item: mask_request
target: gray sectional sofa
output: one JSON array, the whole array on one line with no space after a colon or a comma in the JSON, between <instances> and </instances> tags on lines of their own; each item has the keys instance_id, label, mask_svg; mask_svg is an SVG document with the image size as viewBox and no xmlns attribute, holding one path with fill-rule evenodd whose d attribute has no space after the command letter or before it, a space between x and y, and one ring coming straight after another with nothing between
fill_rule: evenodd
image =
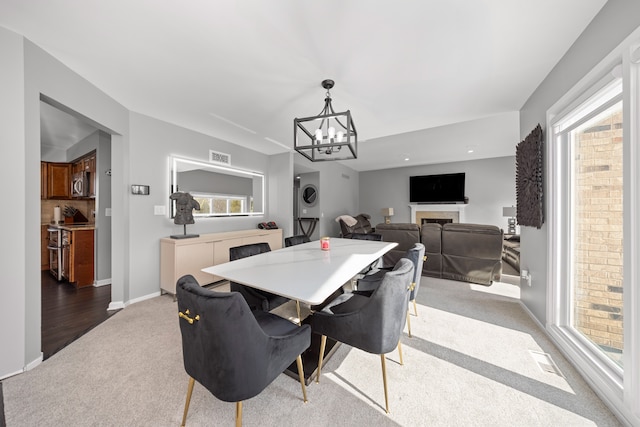
<instances>
[{"instance_id":1,"label":"gray sectional sofa","mask_svg":"<svg viewBox=\"0 0 640 427\"><path fill-rule=\"evenodd\" d=\"M490 225L459 223L454 223L442 225L434 223L425 224L421 227L415 224L390 223L392 224L376 224L375 231L383 236L383 240L398 242L398 247L386 254L383 261L385 267L392 266L415 243L420 242L425 245L425 254L427 258L423 265L423 275L486 285L491 285L494 280L500 280L502 272L503 238L503 231L498 227Z\"/></svg>"}]
</instances>

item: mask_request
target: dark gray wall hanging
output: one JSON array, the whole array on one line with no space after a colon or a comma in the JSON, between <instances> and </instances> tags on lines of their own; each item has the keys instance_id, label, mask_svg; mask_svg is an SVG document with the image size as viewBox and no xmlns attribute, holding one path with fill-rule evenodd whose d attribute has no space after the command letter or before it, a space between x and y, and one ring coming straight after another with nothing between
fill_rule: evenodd
<instances>
[{"instance_id":1,"label":"dark gray wall hanging","mask_svg":"<svg viewBox=\"0 0 640 427\"><path fill-rule=\"evenodd\" d=\"M536 128L522 141L517 145L516 152L516 187L517 209L517 221L520 226L531 226L540 229L544 221L543 212L543 132L539 123Z\"/></svg>"}]
</instances>

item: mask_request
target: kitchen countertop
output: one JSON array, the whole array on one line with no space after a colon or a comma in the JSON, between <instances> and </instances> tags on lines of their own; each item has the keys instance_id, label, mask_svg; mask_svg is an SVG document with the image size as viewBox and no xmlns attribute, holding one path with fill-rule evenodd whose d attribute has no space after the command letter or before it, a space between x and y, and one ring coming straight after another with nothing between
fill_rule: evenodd
<instances>
[{"instance_id":1,"label":"kitchen countertop","mask_svg":"<svg viewBox=\"0 0 640 427\"><path fill-rule=\"evenodd\" d=\"M55 224L49 223L48 226L54 228L58 228L64 230L70 231L85 230L95 230L95 223L67 223Z\"/></svg>"}]
</instances>

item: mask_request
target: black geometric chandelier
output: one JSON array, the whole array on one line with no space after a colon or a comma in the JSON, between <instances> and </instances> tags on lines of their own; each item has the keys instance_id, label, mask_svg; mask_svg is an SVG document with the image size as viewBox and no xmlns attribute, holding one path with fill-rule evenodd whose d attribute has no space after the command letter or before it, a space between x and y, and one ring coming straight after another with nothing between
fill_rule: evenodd
<instances>
[{"instance_id":1,"label":"black geometric chandelier","mask_svg":"<svg viewBox=\"0 0 640 427\"><path fill-rule=\"evenodd\" d=\"M327 79L322 82L322 87L327 90L324 107L320 113L316 116L294 119L294 146L295 150L312 162L321 161L357 159L357 133L349 110L344 112L336 113L331 104L332 99L329 91L334 85L334 80Z\"/></svg>"}]
</instances>

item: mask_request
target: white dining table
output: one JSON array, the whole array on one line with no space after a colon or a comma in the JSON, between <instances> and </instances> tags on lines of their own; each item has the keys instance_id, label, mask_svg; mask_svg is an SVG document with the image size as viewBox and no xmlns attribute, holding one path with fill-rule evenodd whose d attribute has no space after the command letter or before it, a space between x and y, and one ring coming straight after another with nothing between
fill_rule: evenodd
<instances>
[{"instance_id":1,"label":"white dining table","mask_svg":"<svg viewBox=\"0 0 640 427\"><path fill-rule=\"evenodd\" d=\"M202 269L203 272L219 276L232 281L311 305L320 305L339 288L349 281L365 268L397 245L397 243L353 239L331 238L329 251L322 250L319 241L314 241L259 254Z\"/></svg>"}]
</instances>

